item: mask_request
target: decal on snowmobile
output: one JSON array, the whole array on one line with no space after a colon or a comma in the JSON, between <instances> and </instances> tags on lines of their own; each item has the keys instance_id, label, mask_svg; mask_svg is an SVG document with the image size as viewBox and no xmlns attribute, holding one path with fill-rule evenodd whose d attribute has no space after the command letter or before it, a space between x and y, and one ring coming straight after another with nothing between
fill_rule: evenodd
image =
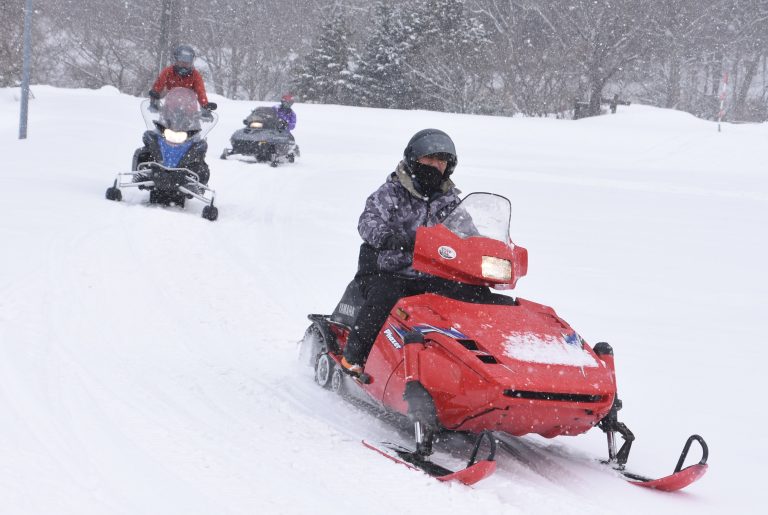
<instances>
[{"instance_id":1,"label":"decal on snowmobile","mask_svg":"<svg viewBox=\"0 0 768 515\"><path fill-rule=\"evenodd\" d=\"M352 305L344 303L340 303L338 307L338 311L342 314L351 317L355 317L355 309Z\"/></svg>"},{"instance_id":2,"label":"decal on snowmobile","mask_svg":"<svg viewBox=\"0 0 768 515\"><path fill-rule=\"evenodd\" d=\"M428 324L421 324L413 327L413 329L422 333L423 334L427 334L432 332L436 332L455 339L469 339L468 337L459 331L453 328L449 328L445 329L436 327Z\"/></svg>"},{"instance_id":3,"label":"decal on snowmobile","mask_svg":"<svg viewBox=\"0 0 768 515\"><path fill-rule=\"evenodd\" d=\"M451 260L456 258L456 251L452 248L448 246L441 246L438 248L438 252L441 257L445 259Z\"/></svg>"},{"instance_id":4,"label":"decal on snowmobile","mask_svg":"<svg viewBox=\"0 0 768 515\"><path fill-rule=\"evenodd\" d=\"M408 331L405 327L394 324L390 322L389 324L389 328L385 329L383 333L390 342L394 347L396 349L401 349L403 345L405 335Z\"/></svg>"},{"instance_id":5,"label":"decal on snowmobile","mask_svg":"<svg viewBox=\"0 0 768 515\"><path fill-rule=\"evenodd\" d=\"M583 341L579 334L575 332L569 334L564 334L563 339L566 344L579 347L583 346Z\"/></svg>"},{"instance_id":6,"label":"decal on snowmobile","mask_svg":"<svg viewBox=\"0 0 768 515\"><path fill-rule=\"evenodd\" d=\"M387 339L388 339L395 349L401 349L402 345L395 339L392 329L388 328L384 330L384 334Z\"/></svg>"}]
</instances>

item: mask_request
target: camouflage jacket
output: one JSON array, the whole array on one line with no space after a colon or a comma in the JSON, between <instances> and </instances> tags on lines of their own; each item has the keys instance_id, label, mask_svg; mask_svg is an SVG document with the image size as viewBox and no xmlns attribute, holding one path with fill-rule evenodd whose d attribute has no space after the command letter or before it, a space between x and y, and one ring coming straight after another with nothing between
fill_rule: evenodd
<instances>
[{"instance_id":1,"label":"camouflage jacket","mask_svg":"<svg viewBox=\"0 0 768 515\"><path fill-rule=\"evenodd\" d=\"M443 182L441 191L428 198L422 196L415 190L412 180L405 168L405 163L401 161L385 183L368 197L364 210L359 219L358 230L364 242L361 248L358 275L364 275L383 271L412 277L418 274L411 268L412 260L412 251L381 249L388 237L397 234L407 237L410 242L415 241L416 229L420 226L430 226L440 223L460 201L459 191L450 179Z\"/></svg>"}]
</instances>

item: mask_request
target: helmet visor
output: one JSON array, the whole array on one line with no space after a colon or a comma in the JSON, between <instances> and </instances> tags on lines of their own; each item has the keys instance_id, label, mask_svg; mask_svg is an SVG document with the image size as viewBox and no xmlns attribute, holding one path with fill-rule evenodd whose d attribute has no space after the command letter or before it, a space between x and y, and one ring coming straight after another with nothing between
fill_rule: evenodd
<instances>
[{"instance_id":1,"label":"helmet visor","mask_svg":"<svg viewBox=\"0 0 768 515\"><path fill-rule=\"evenodd\" d=\"M183 48L176 51L174 55L176 62L191 66L194 60L194 53L191 49Z\"/></svg>"}]
</instances>

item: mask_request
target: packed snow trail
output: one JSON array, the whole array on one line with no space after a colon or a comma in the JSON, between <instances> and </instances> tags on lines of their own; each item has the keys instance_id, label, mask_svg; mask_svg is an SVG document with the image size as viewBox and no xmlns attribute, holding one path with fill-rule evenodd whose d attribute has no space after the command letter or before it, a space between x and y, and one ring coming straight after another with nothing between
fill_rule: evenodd
<instances>
[{"instance_id":1,"label":"packed snow trail","mask_svg":"<svg viewBox=\"0 0 768 515\"><path fill-rule=\"evenodd\" d=\"M746 430L765 423L765 415L744 392L758 392L768 352L762 344L763 301L768 294L764 229L768 186L762 153L768 126L728 126L715 138L715 125L678 112L633 105L616 115L580 121L488 117L297 104L300 159L277 168L217 158L254 103L217 98L221 123L209 136L209 157L220 216L213 224L200 217L201 204L169 209L147 205L146 192L128 192L119 204L103 198L117 171L126 171L144 128L136 99L111 90L67 90L34 85L28 139L17 141L18 91L0 88L0 142L4 216L0 222L0 501L2 513L46 514L227 513L328 514L365 508L369 513L616 513L755 513L760 490L758 466L768 458L759 436ZM312 384L309 369L296 363L296 344L308 326L307 313L331 312L355 270L360 240L355 228L365 200L394 167L409 136L426 126L444 129L456 142L460 160L454 178L463 192L490 191L509 197L513 205L512 238L530 251L530 270L516 291L520 296L553 306L588 342L609 341L615 350L623 419L637 435L629 468L653 476L669 473L688 433L700 432L712 450L709 474L682 494L666 495L630 486L593 461L606 455L604 434L596 430L578 438L517 439L518 459L500 456L498 473L472 488L441 483L377 457L359 443L408 436Z\"/></svg>"}]
</instances>

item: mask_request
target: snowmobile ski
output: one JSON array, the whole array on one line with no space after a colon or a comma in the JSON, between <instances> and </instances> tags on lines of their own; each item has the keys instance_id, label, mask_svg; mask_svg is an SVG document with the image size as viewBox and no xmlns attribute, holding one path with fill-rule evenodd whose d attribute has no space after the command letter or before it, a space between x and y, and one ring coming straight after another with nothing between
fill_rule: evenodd
<instances>
[{"instance_id":1,"label":"snowmobile ski","mask_svg":"<svg viewBox=\"0 0 768 515\"><path fill-rule=\"evenodd\" d=\"M691 484L701 478L705 473L707 469L708 449L707 445L701 436L697 435L692 435L687 440L677 464L673 473L667 476L656 479L647 478L624 470L619 470L628 481L632 484L667 492L671 492L679 490ZM702 458L698 463L682 468L693 440L699 442L702 448Z\"/></svg>"},{"instance_id":2,"label":"snowmobile ski","mask_svg":"<svg viewBox=\"0 0 768 515\"><path fill-rule=\"evenodd\" d=\"M472 485L486 478L494 473L496 469L495 455L496 447L495 439L491 433L486 431L480 435L466 468L457 471L453 471L431 461L426 457L417 452L409 450L399 445L383 442L381 448L363 440L363 445L394 461L414 470L419 470L440 481L457 481L466 485ZM484 439L488 440L490 448L488 455L485 459L478 460L477 457L481 443Z\"/></svg>"},{"instance_id":3,"label":"snowmobile ski","mask_svg":"<svg viewBox=\"0 0 768 515\"><path fill-rule=\"evenodd\" d=\"M654 479L627 471L622 463L618 463L615 459L606 461L601 459L600 464L605 465L613 471L620 473L622 478L635 485L666 492L674 492L682 489L701 478L707 470L708 448L706 443L700 435L692 435L686 443L673 473L658 479ZM520 451L510 440L510 435L495 433L498 447L514 457L519 455ZM698 463L682 468L693 440L699 442L702 447L702 458Z\"/></svg>"}]
</instances>

